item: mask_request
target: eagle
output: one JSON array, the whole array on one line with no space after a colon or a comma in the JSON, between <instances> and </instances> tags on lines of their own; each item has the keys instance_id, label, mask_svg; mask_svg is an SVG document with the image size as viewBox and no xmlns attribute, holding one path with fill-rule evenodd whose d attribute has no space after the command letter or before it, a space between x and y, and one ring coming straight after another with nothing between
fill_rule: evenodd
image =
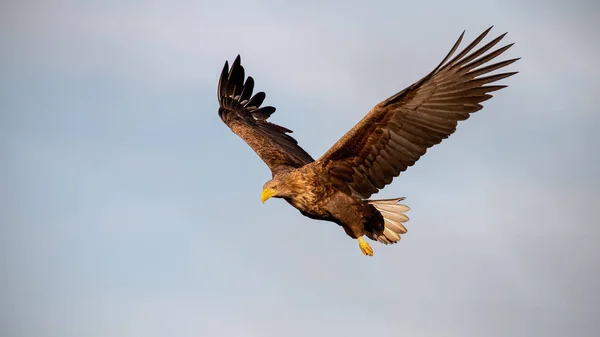
<instances>
[{"instance_id":1,"label":"eagle","mask_svg":"<svg viewBox=\"0 0 600 337\"><path fill-rule=\"evenodd\" d=\"M316 161L290 136L292 130L268 121L276 109L271 106L262 106L266 94L262 92L253 93L255 83L251 75L246 78L239 54L230 67L226 61L219 79L217 93L219 106L218 113L222 121L254 150L271 170L272 178L264 184L261 196L262 204L271 197L284 199L306 217L333 222L342 227L347 235L358 241L359 247L364 255L373 256L373 250L364 237L387 245L397 243L407 231L405 224L409 218L404 214L410 208L401 203L404 197L388 199L369 199L409 167L414 165L427 150L455 132L458 122L469 118L471 114L482 109L481 103L491 98L491 93L507 86L494 83L518 72L489 73L507 66L520 59L515 58L489 64L511 47L512 43L490 51L502 40L506 32L481 47L481 42L494 26L487 29L453 58L462 41L465 31L460 36L444 59L428 74L410 86L375 105L361 120Z\"/></svg>"}]
</instances>

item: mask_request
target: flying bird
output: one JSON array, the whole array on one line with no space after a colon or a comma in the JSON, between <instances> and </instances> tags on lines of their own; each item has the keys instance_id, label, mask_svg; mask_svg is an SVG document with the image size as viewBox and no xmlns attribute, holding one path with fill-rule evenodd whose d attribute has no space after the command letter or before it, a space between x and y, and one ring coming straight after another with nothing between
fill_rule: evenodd
<instances>
[{"instance_id":1,"label":"flying bird","mask_svg":"<svg viewBox=\"0 0 600 337\"><path fill-rule=\"evenodd\" d=\"M473 113L482 109L481 103L493 97L490 93L506 87L494 83L518 72L490 73L511 64L520 58L516 58L488 64L511 47L512 43L490 51L507 33L501 35L481 47L480 43L492 28L491 26L453 58L464 36L464 31L441 63L422 79L374 106L365 117L332 146L325 154L315 161L289 134L293 131L269 121L276 108L262 105L266 95L262 91L253 95L254 79L246 76L239 54L230 67L226 61L220 77L217 91L219 106L218 113L223 122L255 151L271 170L273 178L264 184L261 197L263 203L271 197L282 198L309 218L334 222L343 228L348 236L358 241L359 247L364 255L372 256L374 252L364 237L385 244L397 243L407 231L405 224L409 218L404 214L410 208L400 203L405 197L373 200L369 198L387 185L426 153L427 149L439 143L455 132L458 121L466 120Z\"/></svg>"}]
</instances>

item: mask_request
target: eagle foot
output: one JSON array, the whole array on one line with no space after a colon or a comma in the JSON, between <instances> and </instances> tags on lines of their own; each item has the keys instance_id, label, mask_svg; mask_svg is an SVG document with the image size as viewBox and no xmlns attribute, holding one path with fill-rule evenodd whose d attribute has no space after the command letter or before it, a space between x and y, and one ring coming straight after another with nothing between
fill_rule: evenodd
<instances>
[{"instance_id":1,"label":"eagle foot","mask_svg":"<svg viewBox=\"0 0 600 337\"><path fill-rule=\"evenodd\" d=\"M365 241L363 237L362 236L358 238L359 246L363 254L369 256L373 256L373 251L369 244Z\"/></svg>"}]
</instances>

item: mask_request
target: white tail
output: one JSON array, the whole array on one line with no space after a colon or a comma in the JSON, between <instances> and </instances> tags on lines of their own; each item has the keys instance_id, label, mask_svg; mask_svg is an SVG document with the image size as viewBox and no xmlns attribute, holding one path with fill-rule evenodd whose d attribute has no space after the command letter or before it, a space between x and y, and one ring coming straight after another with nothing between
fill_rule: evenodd
<instances>
[{"instance_id":1,"label":"white tail","mask_svg":"<svg viewBox=\"0 0 600 337\"><path fill-rule=\"evenodd\" d=\"M403 213L411 209L407 206L402 204L398 204L398 202L403 200L406 198L402 197L400 198L373 200L367 200L367 202L375 207L381 214L384 218L384 225L385 227L383 231L379 233L367 233L366 235L370 238L385 244L392 244L397 242L401 239L400 234L404 234L408 231L403 224L410 219Z\"/></svg>"}]
</instances>

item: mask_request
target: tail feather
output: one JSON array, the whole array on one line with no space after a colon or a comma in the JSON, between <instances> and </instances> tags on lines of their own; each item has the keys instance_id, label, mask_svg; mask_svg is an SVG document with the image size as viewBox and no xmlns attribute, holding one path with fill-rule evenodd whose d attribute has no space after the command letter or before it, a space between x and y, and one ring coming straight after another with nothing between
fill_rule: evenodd
<instances>
[{"instance_id":1,"label":"tail feather","mask_svg":"<svg viewBox=\"0 0 600 337\"><path fill-rule=\"evenodd\" d=\"M408 231L403 224L410 219L402 212L406 212L410 209L408 206L398 203L406 198L402 197L400 198L373 200L367 200L367 202L375 207L381 214L384 218L384 225L385 227L383 231L379 233L367 233L367 237L385 244L392 244L397 242L401 239L400 234L404 234Z\"/></svg>"}]
</instances>

